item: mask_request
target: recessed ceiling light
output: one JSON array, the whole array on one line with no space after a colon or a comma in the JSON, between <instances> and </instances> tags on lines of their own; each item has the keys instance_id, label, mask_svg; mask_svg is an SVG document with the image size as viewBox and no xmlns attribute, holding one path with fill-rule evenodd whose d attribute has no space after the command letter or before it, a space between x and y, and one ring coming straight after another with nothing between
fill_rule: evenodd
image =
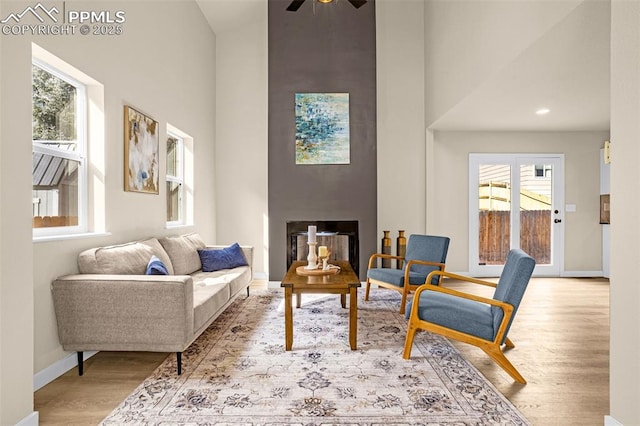
<instances>
[{"instance_id":1,"label":"recessed ceiling light","mask_svg":"<svg viewBox=\"0 0 640 426\"><path fill-rule=\"evenodd\" d=\"M541 108L534 112L538 115L545 115L549 113L550 111L550 109L548 108Z\"/></svg>"}]
</instances>

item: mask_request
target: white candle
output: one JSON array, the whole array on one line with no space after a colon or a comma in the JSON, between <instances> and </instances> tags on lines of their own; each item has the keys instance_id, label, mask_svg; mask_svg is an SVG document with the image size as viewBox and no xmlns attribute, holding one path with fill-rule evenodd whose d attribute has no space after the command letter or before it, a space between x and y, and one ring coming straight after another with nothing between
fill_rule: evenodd
<instances>
[{"instance_id":1,"label":"white candle","mask_svg":"<svg viewBox=\"0 0 640 426\"><path fill-rule=\"evenodd\" d=\"M316 241L316 230L317 230L316 226L311 225L309 226L308 227L308 242L315 243Z\"/></svg>"},{"instance_id":2,"label":"white candle","mask_svg":"<svg viewBox=\"0 0 640 426\"><path fill-rule=\"evenodd\" d=\"M327 248L327 246L319 246L318 249L318 255L321 257L327 257L328 253Z\"/></svg>"}]
</instances>

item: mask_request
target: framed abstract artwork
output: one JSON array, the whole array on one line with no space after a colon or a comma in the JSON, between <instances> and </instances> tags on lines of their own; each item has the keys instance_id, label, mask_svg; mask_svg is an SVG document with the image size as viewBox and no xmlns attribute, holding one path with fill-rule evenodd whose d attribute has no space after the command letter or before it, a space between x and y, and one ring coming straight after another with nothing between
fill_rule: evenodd
<instances>
[{"instance_id":1,"label":"framed abstract artwork","mask_svg":"<svg viewBox=\"0 0 640 426\"><path fill-rule=\"evenodd\" d=\"M349 99L349 93L295 93L295 152L296 164L350 164Z\"/></svg>"},{"instance_id":2,"label":"framed abstract artwork","mask_svg":"<svg viewBox=\"0 0 640 426\"><path fill-rule=\"evenodd\" d=\"M158 162L159 152L159 129L158 122L128 106L124 106L124 190L128 191L155 194L159 194L159 166Z\"/></svg>"}]
</instances>

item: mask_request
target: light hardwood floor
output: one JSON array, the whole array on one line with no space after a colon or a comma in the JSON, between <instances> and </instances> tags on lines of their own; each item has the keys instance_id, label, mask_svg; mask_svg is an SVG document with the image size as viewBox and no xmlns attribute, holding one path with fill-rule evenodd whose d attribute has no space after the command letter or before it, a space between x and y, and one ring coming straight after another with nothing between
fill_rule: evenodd
<instances>
[{"instance_id":1,"label":"light hardwood floor","mask_svg":"<svg viewBox=\"0 0 640 426\"><path fill-rule=\"evenodd\" d=\"M603 425L605 415L609 414L609 281L604 279L533 278L530 283L509 336L517 347L506 352L508 358L528 381L528 385L518 385L479 349L460 343L453 343L469 361L535 425L590 426ZM85 362L85 376L78 377L75 368L36 392L34 398L35 410L39 411L40 425L96 425L107 415L151 373L168 355L159 353L125 352L101 352ZM448 286L461 289L476 288L469 284L450 282ZM254 282L251 288L265 288L266 282ZM371 291L390 291L380 289Z\"/></svg>"},{"instance_id":2,"label":"light hardwood floor","mask_svg":"<svg viewBox=\"0 0 640 426\"><path fill-rule=\"evenodd\" d=\"M516 348L505 351L506 356L527 380L527 385L517 384L479 349L469 345L454 342L454 346L504 395L535 425L555 425L570 426L604 425L604 415L609 414L609 281L604 279L533 278L530 283L509 334Z\"/></svg>"}]
</instances>

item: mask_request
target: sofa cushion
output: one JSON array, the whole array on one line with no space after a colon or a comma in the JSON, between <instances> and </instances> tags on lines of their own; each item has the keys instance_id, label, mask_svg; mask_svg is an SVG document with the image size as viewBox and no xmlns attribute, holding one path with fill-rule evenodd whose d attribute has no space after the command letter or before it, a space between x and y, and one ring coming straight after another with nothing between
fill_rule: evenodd
<instances>
[{"instance_id":1,"label":"sofa cushion","mask_svg":"<svg viewBox=\"0 0 640 426\"><path fill-rule=\"evenodd\" d=\"M212 272L226 269L230 269L242 266L247 266L248 264L238 243L235 243L228 247L220 249L202 249L198 251L202 265L202 272Z\"/></svg>"},{"instance_id":2,"label":"sofa cushion","mask_svg":"<svg viewBox=\"0 0 640 426\"><path fill-rule=\"evenodd\" d=\"M205 243L198 233L186 234L187 235L164 237L159 240L169 257L174 270L174 274L179 275L187 275L192 273L201 269L201 263L198 250L205 248Z\"/></svg>"},{"instance_id":3,"label":"sofa cushion","mask_svg":"<svg viewBox=\"0 0 640 426\"><path fill-rule=\"evenodd\" d=\"M394 285L398 287L403 287L404 281L405 271L401 269L383 268L372 268L367 271L367 278L374 280L380 281ZM409 272L409 279L410 285L421 285L425 283L428 273L432 270L439 270L439 268L434 266L426 267L429 272L424 273L422 272Z\"/></svg>"},{"instance_id":4,"label":"sofa cushion","mask_svg":"<svg viewBox=\"0 0 640 426\"><path fill-rule=\"evenodd\" d=\"M160 243L157 238L150 238L146 240L139 241L140 243L149 246L153 250L153 254L159 258L161 262L165 265L169 275L173 275L174 273L173 267L170 259L167 253L163 247Z\"/></svg>"},{"instance_id":5,"label":"sofa cushion","mask_svg":"<svg viewBox=\"0 0 640 426\"><path fill-rule=\"evenodd\" d=\"M146 275L169 275L167 268L161 260L157 256L153 255L152 256L147 266Z\"/></svg>"},{"instance_id":6,"label":"sofa cushion","mask_svg":"<svg viewBox=\"0 0 640 426\"><path fill-rule=\"evenodd\" d=\"M246 288L251 279L251 268L248 266L243 266L228 270L223 270L212 272L207 272L199 271L191 275L194 284L194 288L200 286L208 286L222 284L228 286L230 291L230 296L233 297L238 292Z\"/></svg>"},{"instance_id":7,"label":"sofa cushion","mask_svg":"<svg viewBox=\"0 0 640 426\"><path fill-rule=\"evenodd\" d=\"M423 291L418 302L418 317L425 321L439 325L491 341L494 339L496 331L493 325L493 317L491 313L491 306L486 304L454 296L433 291ZM405 317L409 318L415 297L408 305Z\"/></svg>"},{"instance_id":8,"label":"sofa cushion","mask_svg":"<svg viewBox=\"0 0 640 426\"><path fill-rule=\"evenodd\" d=\"M82 252L78 258L78 265L80 273L85 274L104 274L127 275L144 275L151 256L155 253L149 246L136 242L131 243L90 249Z\"/></svg>"},{"instance_id":9,"label":"sofa cushion","mask_svg":"<svg viewBox=\"0 0 640 426\"><path fill-rule=\"evenodd\" d=\"M230 297L230 290L228 285L221 281L210 280L208 283L206 280L198 283L194 282L193 302L194 308L194 331L200 330L212 317L217 312L227 303Z\"/></svg>"}]
</instances>

